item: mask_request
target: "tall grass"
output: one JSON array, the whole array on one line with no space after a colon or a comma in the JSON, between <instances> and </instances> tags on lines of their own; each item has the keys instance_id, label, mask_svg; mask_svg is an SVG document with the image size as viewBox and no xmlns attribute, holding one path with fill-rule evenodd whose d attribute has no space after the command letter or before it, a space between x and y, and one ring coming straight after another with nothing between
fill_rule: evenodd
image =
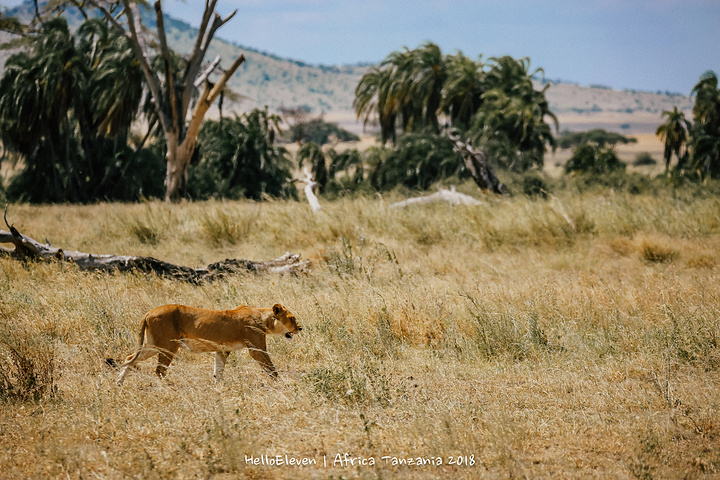
<instances>
[{"instance_id":1,"label":"tall grass","mask_svg":"<svg viewBox=\"0 0 720 480\"><path fill-rule=\"evenodd\" d=\"M719 417L720 220L717 198L664 194L652 197L606 192L538 199L488 199L479 207L436 205L401 210L388 208L393 198L339 199L313 215L305 204L285 201L42 207L12 206L10 219L24 233L62 247L101 253L144 254L195 267L230 256L264 260L292 250L313 261L310 272L303 276L246 274L203 285L191 285L139 274L91 274L57 263L22 263L0 256L0 390L0 472L9 477L179 477L320 478L639 477L713 476L720 470ZM116 373L103 365L104 357L123 357L135 348L137 327L145 310L168 302L223 309L240 304L267 306L279 302L297 314L305 329L291 341L270 337L269 351L280 372L280 381L271 381L244 352L231 355L222 385L212 383L212 358L181 351L164 382L156 378L149 360L119 388L113 386ZM276 454L316 459L320 465L301 467L253 465L245 457ZM383 462L380 457L442 457L444 465L407 466ZM10 348L19 348L38 376L29 383L20 375ZM336 453L376 459L376 466L334 464ZM446 465L450 457L473 459L473 465ZM135 224L143 224L154 236L133 234Z\"/></svg>"}]
</instances>

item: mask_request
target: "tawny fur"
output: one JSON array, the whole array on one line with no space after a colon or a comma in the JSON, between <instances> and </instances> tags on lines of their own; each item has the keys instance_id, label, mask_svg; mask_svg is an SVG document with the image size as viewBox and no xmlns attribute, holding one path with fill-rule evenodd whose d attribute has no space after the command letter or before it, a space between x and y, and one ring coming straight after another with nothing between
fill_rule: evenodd
<instances>
[{"instance_id":1,"label":"tawny fur","mask_svg":"<svg viewBox=\"0 0 720 480\"><path fill-rule=\"evenodd\" d=\"M158 354L157 376L164 376L177 351L181 345L193 351L204 352L215 352L215 378L220 380L229 353L233 350L248 348L250 354L271 377L277 377L277 373L266 349L266 334L283 334L288 338L302 330L294 315L280 304L276 304L271 308L263 308L240 306L232 310L211 310L179 305L166 305L150 310L142 320L138 337L138 351L133 355L128 356L125 362L118 366L122 369L117 384L122 384L131 366ZM108 359L109 364L115 363Z\"/></svg>"}]
</instances>

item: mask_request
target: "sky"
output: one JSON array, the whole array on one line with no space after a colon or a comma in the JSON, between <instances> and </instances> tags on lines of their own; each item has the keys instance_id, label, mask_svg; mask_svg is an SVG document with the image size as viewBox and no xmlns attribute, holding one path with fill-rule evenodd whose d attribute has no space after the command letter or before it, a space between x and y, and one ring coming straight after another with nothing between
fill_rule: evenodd
<instances>
[{"instance_id":1,"label":"sky","mask_svg":"<svg viewBox=\"0 0 720 480\"><path fill-rule=\"evenodd\" d=\"M541 66L547 79L646 91L667 91L687 94L706 70L720 71L720 0L330 0L219 0L217 10L223 17L237 8L236 16L218 31L217 36L244 46L287 58L313 64L336 65L379 62L393 51L417 47L428 41L438 44L446 54L461 51L470 58L510 55L516 58L530 56L532 70ZM205 1L198 0L164 0L164 12L198 27ZM0 5L12 6L22 2L18 0L0 0Z\"/></svg>"}]
</instances>

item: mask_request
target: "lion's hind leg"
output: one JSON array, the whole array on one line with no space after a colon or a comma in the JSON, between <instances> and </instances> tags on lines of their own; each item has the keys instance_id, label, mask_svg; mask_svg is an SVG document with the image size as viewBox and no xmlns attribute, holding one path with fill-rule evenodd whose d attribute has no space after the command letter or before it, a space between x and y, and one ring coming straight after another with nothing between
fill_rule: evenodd
<instances>
[{"instance_id":1,"label":"lion's hind leg","mask_svg":"<svg viewBox=\"0 0 720 480\"><path fill-rule=\"evenodd\" d=\"M180 344L178 341L167 342L167 345L163 345L163 347L156 347L156 352L159 351L158 356L158 363L156 369L156 373L158 377L163 378L166 374L167 368L171 363L173 359L179 348Z\"/></svg>"},{"instance_id":2,"label":"lion's hind leg","mask_svg":"<svg viewBox=\"0 0 720 480\"><path fill-rule=\"evenodd\" d=\"M214 351L215 358L214 369L214 377L216 382L221 382L222 380L224 369L230 352L224 351Z\"/></svg>"},{"instance_id":3,"label":"lion's hind leg","mask_svg":"<svg viewBox=\"0 0 720 480\"><path fill-rule=\"evenodd\" d=\"M117 381L117 385L122 385L131 368L138 362L146 360L159 352L157 348L152 345L145 344L140 347L140 351L136 354L128 356L123 364L119 366L122 368Z\"/></svg>"}]
</instances>

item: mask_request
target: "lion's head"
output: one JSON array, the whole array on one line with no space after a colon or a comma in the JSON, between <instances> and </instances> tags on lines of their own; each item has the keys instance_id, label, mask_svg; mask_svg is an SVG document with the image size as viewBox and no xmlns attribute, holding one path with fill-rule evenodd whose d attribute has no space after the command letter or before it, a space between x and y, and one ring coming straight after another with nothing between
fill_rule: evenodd
<instances>
[{"instance_id":1,"label":"lion's head","mask_svg":"<svg viewBox=\"0 0 720 480\"><path fill-rule=\"evenodd\" d=\"M298 323L296 317L290 311L286 309L280 304L276 304L272 307L275 318L287 329L285 337L292 340L292 336L302 330L302 326Z\"/></svg>"}]
</instances>

